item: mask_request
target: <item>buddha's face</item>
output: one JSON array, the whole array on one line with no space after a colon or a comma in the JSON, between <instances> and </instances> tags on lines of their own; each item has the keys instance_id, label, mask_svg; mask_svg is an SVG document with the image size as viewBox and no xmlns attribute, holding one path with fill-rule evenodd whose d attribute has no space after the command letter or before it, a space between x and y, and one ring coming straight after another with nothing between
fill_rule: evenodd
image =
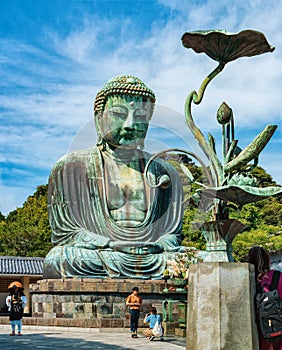
<instances>
[{"instance_id":1,"label":"buddha's face","mask_svg":"<svg viewBox=\"0 0 282 350\"><path fill-rule=\"evenodd\" d=\"M104 141L114 147L133 149L143 144L148 128L152 105L149 99L139 96L132 96L125 95L121 96L115 96L108 98L102 117L98 121L98 125L100 133Z\"/></svg>"}]
</instances>

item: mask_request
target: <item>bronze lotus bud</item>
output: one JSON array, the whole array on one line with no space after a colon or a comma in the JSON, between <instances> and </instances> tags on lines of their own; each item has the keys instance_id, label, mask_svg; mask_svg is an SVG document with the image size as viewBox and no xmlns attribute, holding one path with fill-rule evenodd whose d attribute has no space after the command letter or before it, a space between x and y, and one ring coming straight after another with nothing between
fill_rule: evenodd
<instances>
[{"instance_id":1,"label":"bronze lotus bud","mask_svg":"<svg viewBox=\"0 0 282 350\"><path fill-rule=\"evenodd\" d=\"M233 113L231 108L224 102L223 102L218 109L217 114L217 120L219 124L228 124L230 121L232 117Z\"/></svg>"}]
</instances>

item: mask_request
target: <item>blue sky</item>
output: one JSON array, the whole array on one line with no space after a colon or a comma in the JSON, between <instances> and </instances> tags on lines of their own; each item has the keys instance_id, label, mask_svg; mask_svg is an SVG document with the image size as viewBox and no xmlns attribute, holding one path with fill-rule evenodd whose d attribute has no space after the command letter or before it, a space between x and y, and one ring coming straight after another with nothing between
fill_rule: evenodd
<instances>
[{"instance_id":1,"label":"blue sky","mask_svg":"<svg viewBox=\"0 0 282 350\"><path fill-rule=\"evenodd\" d=\"M193 107L194 119L204 133L211 132L220 144L221 130L215 119L216 111L222 101L226 101L233 110L235 117L236 136L242 149L268 124L278 124L278 129L260 156L260 164L282 185L281 158L281 136L282 52L281 35L282 1L240 0L232 2L228 0L198 1L176 1L162 0L158 1L56 0L8 0L0 3L0 33L1 47L0 58L1 80L0 107L1 115L0 137L1 143L0 163L0 211L5 215L23 204L27 197L35 191L38 185L47 183L49 173L55 161L70 150L86 147L95 144L96 136L93 124L93 102L98 91L110 78L122 74L131 74L140 78L155 91L157 99L156 114L149 132L147 148L152 151L175 146L198 151L189 131L185 125L183 113L185 99L189 92L198 89L203 79L216 67L216 63L203 54L197 54L181 45L181 37L186 31L216 29L224 29L235 33L245 29L253 29L263 32L270 44L276 47L274 52L250 58L243 58L228 64L224 70L209 86L201 105Z\"/></svg>"}]
</instances>

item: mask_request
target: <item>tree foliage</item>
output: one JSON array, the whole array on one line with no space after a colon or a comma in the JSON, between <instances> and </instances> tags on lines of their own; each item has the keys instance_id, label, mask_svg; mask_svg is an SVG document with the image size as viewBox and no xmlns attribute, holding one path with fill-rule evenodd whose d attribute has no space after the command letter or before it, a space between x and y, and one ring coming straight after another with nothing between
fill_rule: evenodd
<instances>
[{"instance_id":1,"label":"tree foliage","mask_svg":"<svg viewBox=\"0 0 282 350\"><path fill-rule=\"evenodd\" d=\"M12 211L7 215L6 220L0 223L0 255L44 257L51 248L51 230L49 225L47 207L47 185L40 185L34 194L28 197L22 207Z\"/></svg>"},{"instance_id":2,"label":"tree foliage","mask_svg":"<svg viewBox=\"0 0 282 350\"><path fill-rule=\"evenodd\" d=\"M206 243L200 231L197 226L197 224L206 220L207 220L208 216L207 214L203 212L198 210L197 206L193 201L191 195L195 193L196 189L200 187L196 182L206 183L205 175L202 172L201 167L197 166L193 160L186 155L177 155L177 156L168 161L177 169L183 188L184 192L184 213L182 225L182 230L183 238L182 245L189 247L193 247L200 250L205 250ZM188 168L190 172L194 179L194 181L190 182L179 165L180 162L183 162L184 166Z\"/></svg>"},{"instance_id":3,"label":"tree foliage","mask_svg":"<svg viewBox=\"0 0 282 350\"><path fill-rule=\"evenodd\" d=\"M1 222L5 221L5 217L2 213L1 211L0 214L0 222Z\"/></svg>"},{"instance_id":4,"label":"tree foliage","mask_svg":"<svg viewBox=\"0 0 282 350\"><path fill-rule=\"evenodd\" d=\"M245 231L236 237L233 243L233 247L234 257L238 260L242 260L247 254L249 249L254 245L259 245L265 248L267 251L272 252L282 249L282 203L281 198L272 197L255 203L251 203L244 206L240 212L234 212L230 214L234 217L246 225Z\"/></svg>"}]
</instances>

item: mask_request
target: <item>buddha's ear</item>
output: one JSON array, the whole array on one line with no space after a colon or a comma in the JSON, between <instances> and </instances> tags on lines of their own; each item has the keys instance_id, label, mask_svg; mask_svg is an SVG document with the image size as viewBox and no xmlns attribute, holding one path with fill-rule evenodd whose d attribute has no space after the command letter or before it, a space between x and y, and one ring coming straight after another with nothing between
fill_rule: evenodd
<instances>
[{"instance_id":1,"label":"buddha's ear","mask_svg":"<svg viewBox=\"0 0 282 350\"><path fill-rule=\"evenodd\" d=\"M143 137L139 145L139 146L141 150L144 150L145 147L144 142L145 144L145 140Z\"/></svg>"},{"instance_id":2,"label":"buddha's ear","mask_svg":"<svg viewBox=\"0 0 282 350\"><path fill-rule=\"evenodd\" d=\"M101 116L99 115L95 115L94 113L94 122L97 133L97 143L95 144L100 145L101 145L103 141L102 135L100 127L99 118L101 118Z\"/></svg>"},{"instance_id":3,"label":"buddha's ear","mask_svg":"<svg viewBox=\"0 0 282 350\"><path fill-rule=\"evenodd\" d=\"M103 139L102 139L101 135L97 134L97 140L96 145L98 146L102 144L103 143Z\"/></svg>"}]
</instances>

